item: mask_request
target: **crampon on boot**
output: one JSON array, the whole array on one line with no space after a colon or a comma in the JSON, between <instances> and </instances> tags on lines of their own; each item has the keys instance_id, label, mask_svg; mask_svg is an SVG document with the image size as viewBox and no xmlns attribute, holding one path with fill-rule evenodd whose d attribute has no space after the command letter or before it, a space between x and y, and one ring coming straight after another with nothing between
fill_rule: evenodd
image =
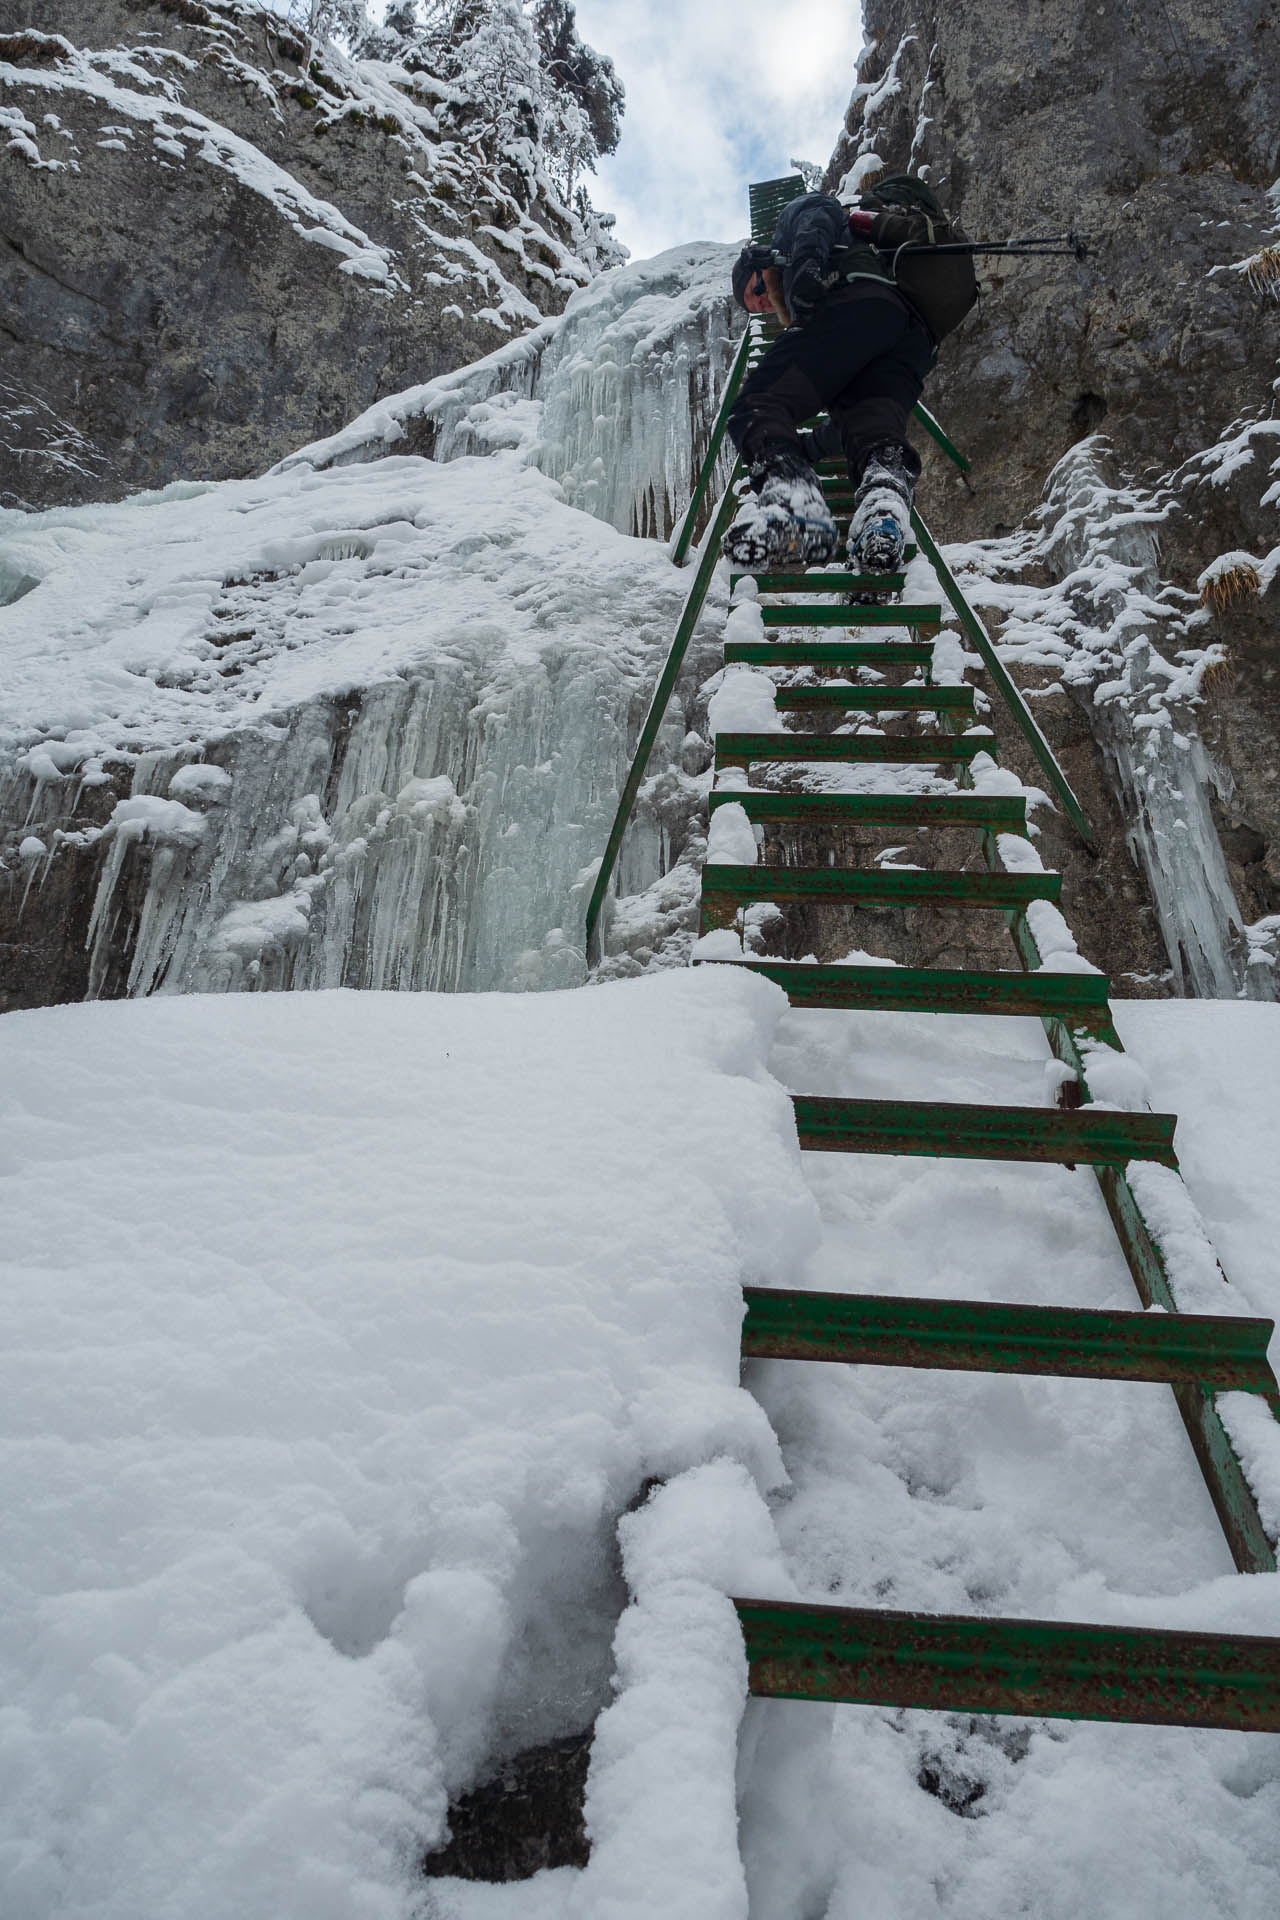
<instances>
[{"instance_id":1,"label":"crampon on boot","mask_svg":"<svg viewBox=\"0 0 1280 1920\"><path fill-rule=\"evenodd\" d=\"M791 566L804 567L823 565L833 557L839 536L813 467L801 456L788 449L763 453L751 466L753 493L747 497L723 538L722 551L735 565L760 570Z\"/></svg>"},{"instance_id":2,"label":"crampon on boot","mask_svg":"<svg viewBox=\"0 0 1280 1920\"><path fill-rule=\"evenodd\" d=\"M849 563L854 571L871 575L893 574L901 567L908 536L915 477L910 465L908 450L898 443L886 442L872 449L866 460L857 487L848 536ZM877 593L871 597L882 600L889 596Z\"/></svg>"}]
</instances>

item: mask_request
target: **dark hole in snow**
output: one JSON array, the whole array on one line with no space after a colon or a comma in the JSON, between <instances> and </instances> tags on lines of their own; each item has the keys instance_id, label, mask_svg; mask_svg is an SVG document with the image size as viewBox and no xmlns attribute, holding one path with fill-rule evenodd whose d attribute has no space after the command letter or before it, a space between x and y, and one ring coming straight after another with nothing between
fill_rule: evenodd
<instances>
[{"instance_id":1,"label":"dark hole in snow","mask_svg":"<svg viewBox=\"0 0 1280 1920\"><path fill-rule=\"evenodd\" d=\"M985 1783L965 1775L935 1756L923 1758L917 1774L917 1783L922 1789L941 1801L949 1810L961 1817L972 1818L980 1817L982 1810L977 1806L986 1793Z\"/></svg>"},{"instance_id":2,"label":"dark hole in snow","mask_svg":"<svg viewBox=\"0 0 1280 1920\"><path fill-rule=\"evenodd\" d=\"M423 1860L423 1873L431 1877L452 1876L469 1880L499 1882L526 1879L547 1868L586 1866L589 1848L582 1815L591 1735L590 1729L527 1750L505 1762L498 1773L449 1806L450 1841Z\"/></svg>"}]
</instances>

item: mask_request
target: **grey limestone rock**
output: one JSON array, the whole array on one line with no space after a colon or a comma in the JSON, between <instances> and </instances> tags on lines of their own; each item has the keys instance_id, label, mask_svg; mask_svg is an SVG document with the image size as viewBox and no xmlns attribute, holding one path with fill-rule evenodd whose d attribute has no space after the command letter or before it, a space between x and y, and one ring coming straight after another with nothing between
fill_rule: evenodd
<instances>
[{"instance_id":1,"label":"grey limestone rock","mask_svg":"<svg viewBox=\"0 0 1280 1920\"><path fill-rule=\"evenodd\" d=\"M1093 735L1108 845L1129 841L1160 897L1152 864L1176 819L1151 819L1139 726L1170 726L1182 765L1159 776L1171 796L1194 784L1217 825L1222 850L1205 849L1205 865L1230 875L1220 901L1228 971L1239 991L1275 996L1275 977L1259 944L1280 904L1280 603L1271 582L1280 560L1275 420L1280 304L1267 272L1280 220L1280 14L1272 0L1165 0L1146 8L1047 0L1025 9L979 0L867 0L865 47L845 125L825 180L830 189L885 171L924 170L972 239L1082 231L1092 243L1089 258L985 263L980 304L942 348L927 400L974 466L964 482L929 448L920 502L936 533L954 541L1037 534L1036 581L1074 595L1079 623L1107 629L1095 672L1083 656L1068 675L1076 753ZM1089 465L1093 516L1077 514L1068 539L1050 536L1071 460ZM1199 658L1195 689L1181 706L1151 692L1135 654L1155 646L1157 680ZM1236 555L1254 566L1227 604L1198 608L1203 575ZM1148 507L1158 536L1138 555L1108 522L1122 493L1126 512ZM1176 916L1161 923L1176 986L1196 991ZM1070 584L1083 552L1111 554L1121 572ZM1126 703L1098 688L1116 674L1138 692ZM1172 617L1150 620L1154 600Z\"/></svg>"},{"instance_id":2,"label":"grey limestone rock","mask_svg":"<svg viewBox=\"0 0 1280 1920\"><path fill-rule=\"evenodd\" d=\"M482 163L444 116L449 90L430 76L361 65L307 45L267 6L243 0L0 0L0 505L44 506L106 498L183 478L226 478L261 470L299 444L332 431L376 399L471 362L561 307L572 290L619 256L604 223L561 205L545 176Z\"/></svg>"}]
</instances>

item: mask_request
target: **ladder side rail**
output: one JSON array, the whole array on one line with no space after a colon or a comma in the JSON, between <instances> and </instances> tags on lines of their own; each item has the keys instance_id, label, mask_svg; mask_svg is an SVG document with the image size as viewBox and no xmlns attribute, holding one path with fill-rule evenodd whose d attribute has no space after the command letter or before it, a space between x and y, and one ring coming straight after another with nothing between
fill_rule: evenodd
<instances>
[{"instance_id":1,"label":"ladder side rail","mask_svg":"<svg viewBox=\"0 0 1280 1920\"><path fill-rule=\"evenodd\" d=\"M919 514L913 508L911 518L918 545L931 564L965 632L979 654L986 669L1040 765L1081 839L1092 851L1097 849L1096 837L1085 812L1057 762L1026 701L998 655L982 623L968 603Z\"/></svg>"},{"instance_id":2,"label":"ladder side rail","mask_svg":"<svg viewBox=\"0 0 1280 1920\"><path fill-rule=\"evenodd\" d=\"M601 942L596 938L600 914L627 825L676 682L718 561L720 542L737 500L733 488L742 466L739 459L734 466L705 539L701 559L686 599L669 654L656 688L640 734L601 861L586 914L586 940L588 965L598 964Z\"/></svg>"},{"instance_id":3,"label":"ladder side rail","mask_svg":"<svg viewBox=\"0 0 1280 1920\"><path fill-rule=\"evenodd\" d=\"M1256 1497L1223 1420L1213 1391L1195 1383L1176 1383L1171 1390L1237 1569L1241 1572L1278 1571L1277 1545L1264 1525ZM1161 1243L1145 1216L1122 1165L1094 1163L1093 1170L1138 1296L1145 1308L1158 1307L1173 1315L1181 1311ZM1084 1101L1090 1102L1086 1057L1075 1028L1063 1019L1045 1013L1040 1020L1053 1055L1076 1073ZM1019 961L1028 975L1046 970L1046 963L1024 909L1005 913ZM989 870L1006 871L997 833L987 829L982 832L983 855ZM1089 1036L1122 1053L1123 1048L1107 1008L1106 1021L1095 1024ZM941 731L959 732L959 721L952 712L939 714ZM969 767L956 767L956 785L972 788L974 782ZM927 532L919 527L921 551L926 551ZM1231 1285L1219 1261L1218 1270L1224 1286ZM1273 1396L1267 1396L1273 1415L1277 1409Z\"/></svg>"},{"instance_id":4,"label":"ladder side rail","mask_svg":"<svg viewBox=\"0 0 1280 1920\"><path fill-rule=\"evenodd\" d=\"M712 480L725 435L729 413L745 377L755 329L749 322L740 343L693 492L672 550L673 563L680 567L685 563L697 518Z\"/></svg>"},{"instance_id":5,"label":"ladder side rail","mask_svg":"<svg viewBox=\"0 0 1280 1920\"><path fill-rule=\"evenodd\" d=\"M1267 1533L1252 1487L1224 1423L1213 1391L1191 1382L1173 1385L1175 1400L1237 1568L1242 1572L1277 1571L1277 1543ZM1137 1292L1144 1308L1158 1307L1174 1315L1181 1311L1160 1241L1145 1216L1123 1167L1095 1165L1093 1170ZM1041 1018L1052 1053L1077 1074L1082 1095L1088 1101L1087 1061L1072 1028L1059 1018ZM1027 972L1038 972L1046 965L1025 914L1016 910L1007 915L1018 956ZM1004 870L996 835L983 833L984 851L988 865ZM1113 1027L1096 1036L1118 1051L1124 1051ZM1231 1285L1219 1262L1218 1269L1224 1286Z\"/></svg>"},{"instance_id":6,"label":"ladder side rail","mask_svg":"<svg viewBox=\"0 0 1280 1920\"><path fill-rule=\"evenodd\" d=\"M961 474L968 474L971 470L971 464L948 437L936 419L922 403L917 403L913 410L913 416L951 460Z\"/></svg>"}]
</instances>

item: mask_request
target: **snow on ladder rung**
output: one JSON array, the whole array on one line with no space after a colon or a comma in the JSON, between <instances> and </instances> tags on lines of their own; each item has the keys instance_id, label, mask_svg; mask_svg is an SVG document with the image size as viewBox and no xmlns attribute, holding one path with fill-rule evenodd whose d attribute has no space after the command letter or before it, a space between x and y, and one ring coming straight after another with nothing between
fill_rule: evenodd
<instances>
[{"instance_id":1,"label":"snow on ladder rung","mask_svg":"<svg viewBox=\"0 0 1280 1920\"><path fill-rule=\"evenodd\" d=\"M785 990L793 1007L843 1010L965 1014L979 1016L1036 1017L1061 1021L1069 1028L1105 1037L1113 1034L1106 976L1099 974L990 972L866 965L829 964L744 958L699 963L738 966L763 975ZM745 800L751 796L729 794L725 798Z\"/></svg>"}]
</instances>

